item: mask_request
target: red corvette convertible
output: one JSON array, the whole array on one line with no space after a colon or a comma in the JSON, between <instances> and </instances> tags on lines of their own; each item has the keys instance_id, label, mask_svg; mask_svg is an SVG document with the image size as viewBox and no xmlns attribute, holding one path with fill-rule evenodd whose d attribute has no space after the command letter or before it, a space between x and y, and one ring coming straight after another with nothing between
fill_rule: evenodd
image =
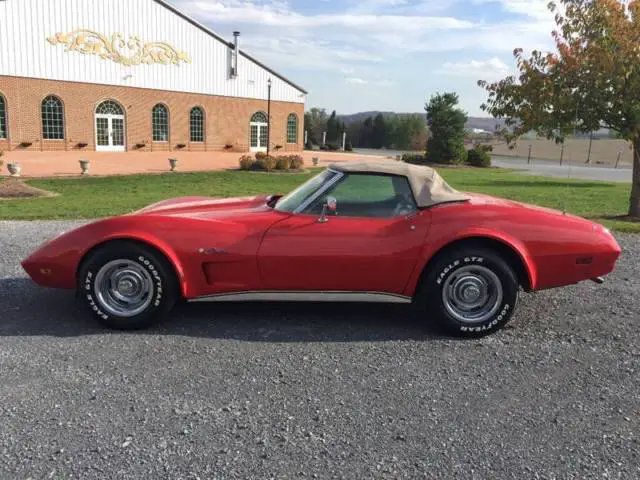
<instances>
[{"instance_id":1,"label":"red corvette convertible","mask_svg":"<svg viewBox=\"0 0 640 480\"><path fill-rule=\"evenodd\" d=\"M21 264L38 285L75 290L101 323L115 329L135 329L145 327L167 315L177 301L337 301L414 303L417 314L435 321L456 335L476 336L494 332L508 323L516 308L519 290L534 291L569 285L588 280L599 282L613 270L622 251L608 229L583 219L555 211L483 195L462 193L453 189L431 168L392 161L334 164L287 195L221 199L201 197L172 199L158 203L131 214L97 221L61 235L42 246Z\"/></svg>"}]
</instances>

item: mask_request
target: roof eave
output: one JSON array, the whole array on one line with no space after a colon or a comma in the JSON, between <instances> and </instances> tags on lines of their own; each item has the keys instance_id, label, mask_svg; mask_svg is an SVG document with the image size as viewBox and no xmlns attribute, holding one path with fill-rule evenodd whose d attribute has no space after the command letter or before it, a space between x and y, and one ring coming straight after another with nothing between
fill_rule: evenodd
<instances>
[{"instance_id":1,"label":"roof eave","mask_svg":"<svg viewBox=\"0 0 640 480\"><path fill-rule=\"evenodd\" d=\"M153 0L163 6L201 30L231 48L235 48L233 42L228 41L204 25L190 17L175 7L164 0ZM266 70L275 76L293 87L300 92L306 95L309 92L304 89L285 77L254 58L240 49L239 53L243 56Z\"/></svg>"}]
</instances>

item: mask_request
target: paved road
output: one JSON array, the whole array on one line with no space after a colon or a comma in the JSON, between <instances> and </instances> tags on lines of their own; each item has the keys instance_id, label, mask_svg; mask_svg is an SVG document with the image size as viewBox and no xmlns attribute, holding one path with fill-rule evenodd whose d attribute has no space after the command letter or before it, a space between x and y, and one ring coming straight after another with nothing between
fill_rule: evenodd
<instances>
[{"instance_id":1,"label":"paved road","mask_svg":"<svg viewBox=\"0 0 640 480\"><path fill-rule=\"evenodd\" d=\"M560 165L559 162L554 162L542 160L532 160L529 165L526 158L508 157L494 157L492 163L496 166L507 168L512 168L525 170L527 174L564 178L568 178L630 183L632 178L632 172L631 168L627 167L614 168L600 165L594 165L586 166L583 164Z\"/></svg>"},{"instance_id":2,"label":"paved road","mask_svg":"<svg viewBox=\"0 0 640 480\"><path fill-rule=\"evenodd\" d=\"M362 478L561 479L640 479L640 330L638 326L640 307L640 236L620 235L625 254L618 270L603 287L588 283L561 290L522 296L521 308L509 329L479 341L458 341L435 335L410 319L404 306L275 305L193 305L180 307L169 324L144 332L125 334L101 330L75 304L69 293L36 288L21 272L18 261L43 240L76 224L67 222L0 223L0 478L5 479L169 479Z\"/></svg>"}]
</instances>

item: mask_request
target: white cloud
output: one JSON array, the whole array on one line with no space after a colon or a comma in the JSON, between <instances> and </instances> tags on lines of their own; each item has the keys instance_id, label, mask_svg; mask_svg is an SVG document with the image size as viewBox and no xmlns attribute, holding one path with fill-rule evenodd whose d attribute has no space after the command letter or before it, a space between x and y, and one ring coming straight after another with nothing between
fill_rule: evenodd
<instances>
[{"instance_id":1,"label":"white cloud","mask_svg":"<svg viewBox=\"0 0 640 480\"><path fill-rule=\"evenodd\" d=\"M458 62L445 62L436 73L445 75L466 76L478 79L483 76L489 79L504 77L512 72L509 66L499 58L495 57L487 60L474 60Z\"/></svg>"},{"instance_id":2,"label":"white cloud","mask_svg":"<svg viewBox=\"0 0 640 480\"><path fill-rule=\"evenodd\" d=\"M347 84L364 85L368 85L376 87L390 87L395 85L395 83L389 80L368 80L356 77L348 77L344 79Z\"/></svg>"},{"instance_id":3,"label":"white cloud","mask_svg":"<svg viewBox=\"0 0 640 480\"><path fill-rule=\"evenodd\" d=\"M510 57L514 48L552 50L554 45L550 34L554 27L552 15L547 9L547 0L334 0L305 5L304 10L293 0L170 0L177 7L229 39L233 30L241 30L241 48L273 68L318 93L309 101L313 104L330 107L369 103L368 107L377 108L397 101L421 103L425 93L446 87L455 82L458 88L468 88L466 95L472 105L480 104L483 92L475 86L475 79L492 80L509 74L516 64ZM384 95L379 95L378 88L393 86L402 83L402 88L389 88ZM499 3L504 13L500 18L494 14ZM483 5L490 7L491 15L483 16Z\"/></svg>"},{"instance_id":4,"label":"white cloud","mask_svg":"<svg viewBox=\"0 0 640 480\"><path fill-rule=\"evenodd\" d=\"M500 3L503 9L508 12L522 15L536 19L545 21L553 19L553 15L548 8L549 0L473 0L474 4Z\"/></svg>"},{"instance_id":5,"label":"white cloud","mask_svg":"<svg viewBox=\"0 0 640 480\"><path fill-rule=\"evenodd\" d=\"M215 2L193 1L183 1L179 4L181 8L190 13L195 14L206 21L231 23L238 22L275 27L300 28L337 27L368 30L375 29L411 30L430 29L436 30L449 29L463 29L473 27L473 23L468 21L460 20L450 17L391 15L370 15L345 12L340 14L326 14L309 16L300 14L292 10L287 3L274 1L267 3L255 3L250 1L220 0Z\"/></svg>"}]
</instances>

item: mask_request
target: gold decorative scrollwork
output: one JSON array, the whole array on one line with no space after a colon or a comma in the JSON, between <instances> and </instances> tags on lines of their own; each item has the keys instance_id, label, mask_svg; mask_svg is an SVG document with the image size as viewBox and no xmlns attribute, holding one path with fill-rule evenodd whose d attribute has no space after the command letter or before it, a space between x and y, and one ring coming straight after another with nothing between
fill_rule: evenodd
<instances>
[{"instance_id":1,"label":"gold decorative scrollwork","mask_svg":"<svg viewBox=\"0 0 640 480\"><path fill-rule=\"evenodd\" d=\"M127 42L121 33L114 33L110 39L103 35L94 31L82 29L66 33L57 33L46 40L53 45L63 44L67 46L66 51L76 51L83 54L96 55L103 59L108 59L116 63L127 66L133 66L143 64L171 64L178 65L182 62L191 64L191 57L185 52L179 51L167 43L159 42L143 43L138 36L131 36Z\"/></svg>"}]
</instances>

